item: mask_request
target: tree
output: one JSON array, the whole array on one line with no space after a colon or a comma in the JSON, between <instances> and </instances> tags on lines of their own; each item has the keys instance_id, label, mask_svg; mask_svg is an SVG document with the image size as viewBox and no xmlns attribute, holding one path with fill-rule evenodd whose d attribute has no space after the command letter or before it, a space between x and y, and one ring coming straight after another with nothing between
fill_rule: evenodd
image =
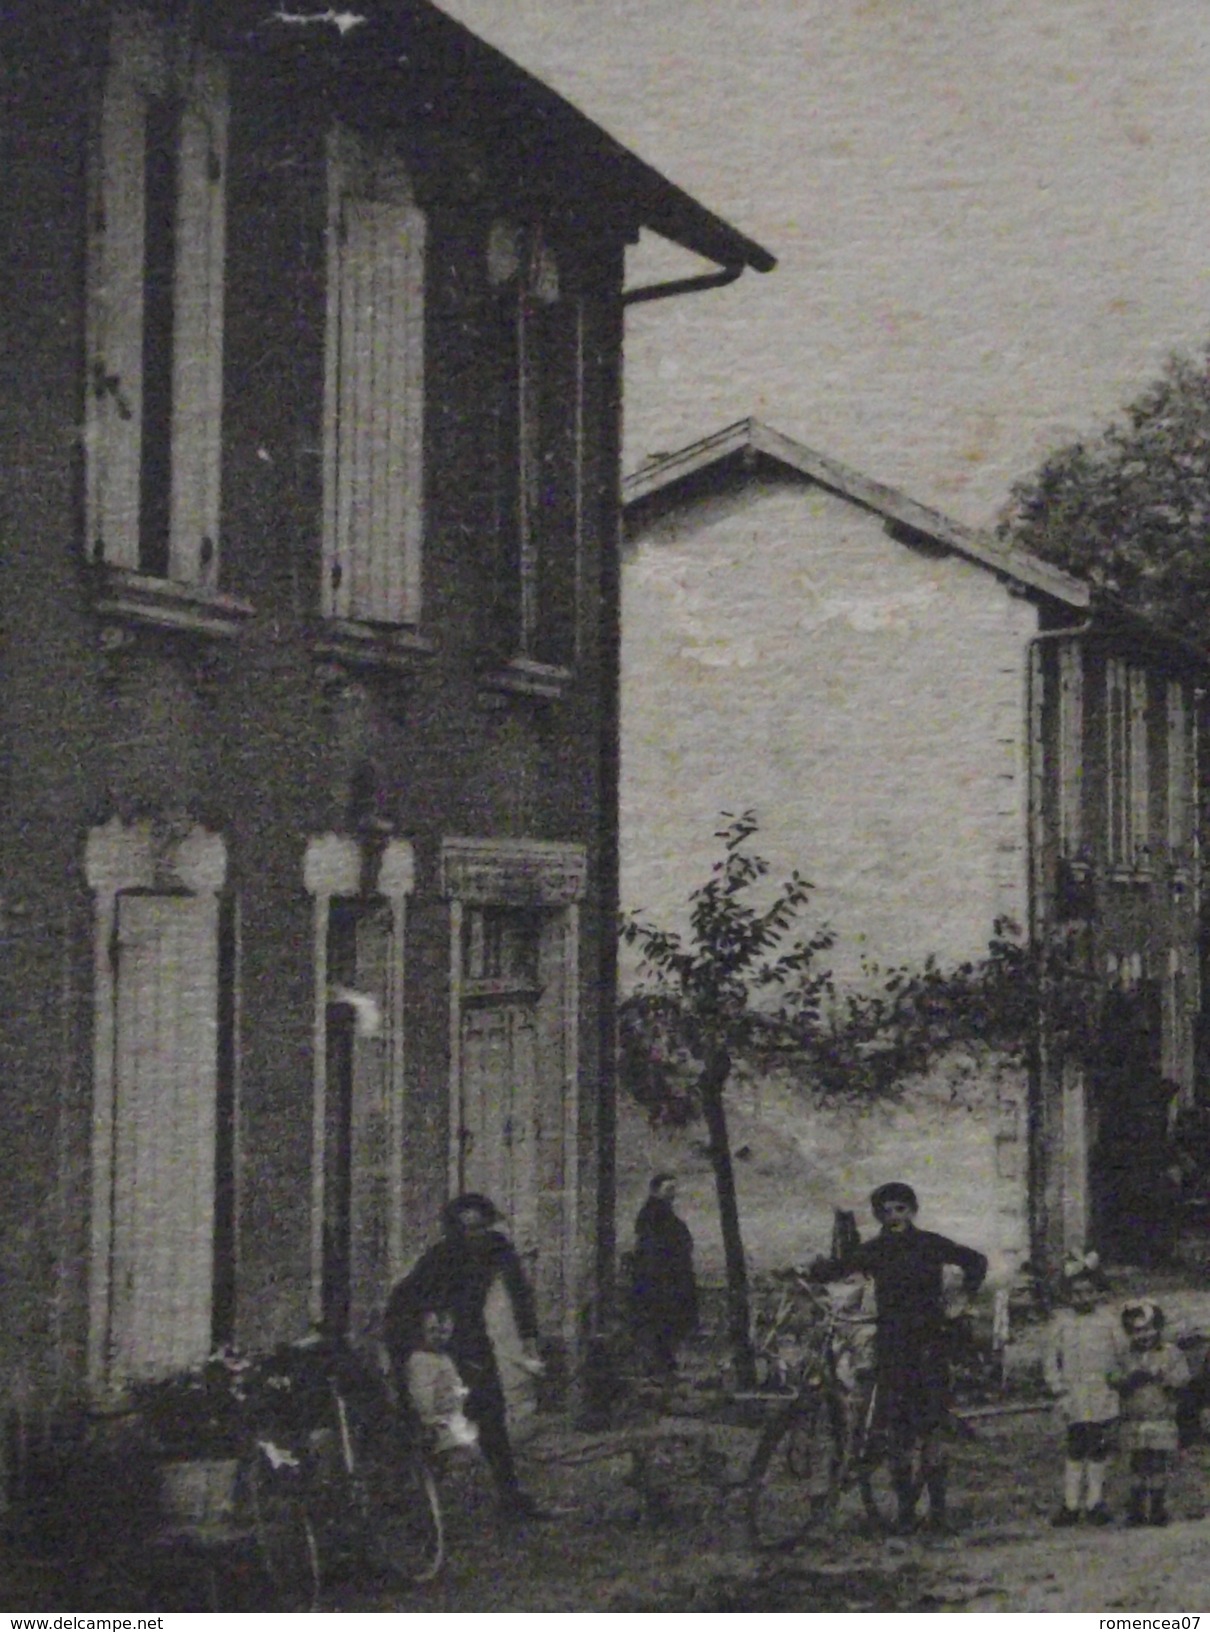
<instances>
[{"instance_id":1,"label":"tree","mask_svg":"<svg viewBox=\"0 0 1210 1632\"><path fill-rule=\"evenodd\" d=\"M622 916L621 938L640 952L640 984L620 1003L619 1060L621 1081L654 1122L683 1127L701 1115L708 1129L727 1275L729 1340L740 1385L751 1386L754 1376L747 1269L736 1195L725 1098L736 1065L754 1069L789 1068L806 1093L816 1098L871 1102L895 1097L942 1061L955 1068L955 1083L983 1073L993 1060L1020 1065L1036 1048L1043 1014L1054 1045L1086 1057L1096 1040L1097 988L1074 947L1061 939L1039 947L1023 943L1016 925L997 920L985 957L945 968L934 958L886 970L867 963L865 985L840 995L818 959L836 943L830 927L796 935L814 887L795 870L763 911L753 902L771 868L750 846L759 826L750 809L716 831L724 849L707 882L690 893L689 935L653 926L634 913Z\"/></svg>"},{"instance_id":2,"label":"tree","mask_svg":"<svg viewBox=\"0 0 1210 1632\"><path fill-rule=\"evenodd\" d=\"M997 530L1000 537L1087 579L1094 587L1162 625L1205 646L1210 611L1210 553L1204 546L1210 530L1210 346L1198 356L1172 356L1158 379L1095 438L1070 444L1048 457L1034 476L1015 485Z\"/></svg>"},{"instance_id":3,"label":"tree","mask_svg":"<svg viewBox=\"0 0 1210 1632\"><path fill-rule=\"evenodd\" d=\"M776 1056L798 1052L820 1024L824 1002L831 993L831 972L815 968L817 958L832 947L835 938L825 926L804 937L791 938L814 887L794 871L763 910L752 900L771 868L749 845L759 826L753 811L735 817L724 811L725 826L715 832L725 851L705 884L691 892L688 936L647 923L634 913L622 917L622 941L639 949L642 984L621 1006L620 1029L623 1073L654 1119L683 1122L700 1112L706 1123L720 1216L728 1290L728 1332L739 1383L749 1388L755 1381L747 1271L737 1203L725 1097L736 1059L743 1057L767 1063Z\"/></svg>"}]
</instances>

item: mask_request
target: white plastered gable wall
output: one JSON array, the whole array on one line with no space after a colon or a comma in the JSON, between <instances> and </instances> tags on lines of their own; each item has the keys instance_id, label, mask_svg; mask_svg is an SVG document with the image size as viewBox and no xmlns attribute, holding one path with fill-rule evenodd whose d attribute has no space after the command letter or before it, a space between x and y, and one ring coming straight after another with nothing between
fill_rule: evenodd
<instances>
[{"instance_id":1,"label":"white plastered gable wall","mask_svg":"<svg viewBox=\"0 0 1210 1632\"><path fill-rule=\"evenodd\" d=\"M889 965L935 952L945 961L983 954L997 915L1024 924L1027 908L1026 641L1037 629L1036 610L988 571L951 555L926 555L888 537L881 520L839 496L803 484L753 483L742 501L703 505L686 527L677 515L635 546L624 572L622 715L622 903L673 919L713 857L718 813L755 807L761 823L759 847L779 873L796 866L817 885L813 909L839 932L834 964L840 979L858 978L863 954Z\"/></svg>"},{"instance_id":2,"label":"white plastered gable wall","mask_svg":"<svg viewBox=\"0 0 1210 1632\"><path fill-rule=\"evenodd\" d=\"M667 516L633 547L624 570L622 714L622 902L661 922L682 922L687 896L714 860L719 812L755 808L762 824L756 845L780 879L796 867L817 886L811 910L839 933L830 961L841 984L861 980L861 959L918 965L932 952L944 963L983 956L997 917L1027 924L1028 751L1026 701L1028 641L1038 628L1036 608L994 573L954 554L916 549L889 537L881 517L836 494L804 482L749 479L741 491ZM971 1208L958 1198L952 1228L973 1228L996 1257L1010 1263L1027 1255L1025 1081L1002 1079L976 1147L951 1117L955 1146L922 1142L896 1117L844 1135L831 1153L838 1204L863 1206L866 1180L909 1151L924 1179L944 1195L946 1167L956 1161L970 1173Z\"/></svg>"}]
</instances>

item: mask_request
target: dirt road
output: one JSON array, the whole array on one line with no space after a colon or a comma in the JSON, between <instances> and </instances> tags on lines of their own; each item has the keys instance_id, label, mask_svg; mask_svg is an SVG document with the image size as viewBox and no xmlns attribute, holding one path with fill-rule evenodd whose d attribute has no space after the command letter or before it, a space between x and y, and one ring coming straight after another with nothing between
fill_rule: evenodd
<instances>
[{"instance_id":1,"label":"dirt road","mask_svg":"<svg viewBox=\"0 0 1210 1632\"><path fill-rule=\"evenodd\" d=\"M1061 1469L1061 1435L1047 1412L983 1423L977 1442L953 1447L954 1537L889 1540L873 1535L855 1510L789 1558L770 1563L754 1557L745 1543L742 1495L720 1491L721 1480L741 1472L753 1438L738 1430L715 1441L707 1476L673 1466L667 1510L657 1518L644 1511L627 1479L628 1457L577 1462L575 1438L555 1439L529 1458L528 1482L559 1514L552 1522L512 1525L501 1521L485 1488L448 1486L449 1565L438 1581L406 1592L356 1578L331 1584L329 1606L347 1611L764 1610L1136 1610L1202 1612L1210 1598L1210 1521L1203 1516L1210 1487L1210 1448L1198 1447L1183 1455L1172 1487L1173 1524L1164 1530L1053 1530L1050 1525ZM145 1559L119 1577L101 1561L73 1581L0 1559L0 1607L17 1610L206 1608L204 1575L184 1561ZM240 1608L257 1588L254 1560L236 1560L221 1576L222 1607ZM1125 1499L1120 1474L1111 1481L1110 1500L1120 1511Z\"/></svg>"}]
</instances>

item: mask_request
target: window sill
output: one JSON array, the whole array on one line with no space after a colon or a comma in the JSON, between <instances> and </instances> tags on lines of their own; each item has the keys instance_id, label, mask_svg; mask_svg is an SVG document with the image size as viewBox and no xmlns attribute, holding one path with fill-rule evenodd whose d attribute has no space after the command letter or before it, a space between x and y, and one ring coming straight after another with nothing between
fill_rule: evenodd
<instances>
[{"instance_id":1,"label":"window sill","mask_svg":"<svg viewBox=\"0 0 1210 1632\"><path fill-rule=\"evenodd\" d=\"M1153 881L1153 873L1151 869L1146 867L1130 867L1118 865L1109 867L1108 876L1111 883L1135 886L1149 886Z\"/></svg>"},{"instance_id":2,"label":"window sill","mask_svg":"<svg viewBox=\"0 0 1210 1632\"><path fill-rule=\"evenodd\" d=\"M234 637L254 612L250 604L191 585L118 568L102 568L93 605L96 614L110 624L181 631L216 638Z\"/></svg>"},{"instance_id":3,"label":"window sill","mask_svg":"<svg viewBox=\"0 0 1210 1632\"><path fill-rule=\"evenodd\" d=\"M403 673L415 672L431 658L437 649L434 641L410 628L386 628L349 621L333 619L326 621L311 645L316 658L357 669L380 669Z\"/></svg>"},{"instance_id":4,"label":"window sill","mask_svg":"<svg viewBox=\"0 0 1210 1632\"><path fill-rule=\"evenodd\" d=\"M486 999L534 1001L541 999L543 988L537 982L503 978L468 979L462 983L462 995L465 1000Z\"/></svg>"},{"instance_id":5,"label":"window sill","mask_svg":"<svg viewBox=\"0 0 1210 1632\"><path fill-rule=\"evenodd\" d=\"M491 691L548 700L561 699L572 679L572 670L562 666L540 663L529 658L519 657L511 660L501 667L484 673L480 678L481 685Z\"/></svg>"}]
</instances>

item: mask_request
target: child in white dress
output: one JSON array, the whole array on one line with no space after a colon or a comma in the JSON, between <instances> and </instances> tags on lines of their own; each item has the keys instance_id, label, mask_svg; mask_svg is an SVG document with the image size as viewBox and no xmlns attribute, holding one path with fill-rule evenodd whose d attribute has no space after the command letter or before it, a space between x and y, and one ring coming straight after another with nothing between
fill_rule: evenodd
<instances>
[{"instance_id":1,"label":"child in white dress","mask_svg":"<svg viewBox=\"0 0 1210 1632\"><path fill-rule=\"evenodd\" d=\"M1068 1260L1064 1268L1064 1291L1068 1306L1055 1313L1048 1330L1045 1363L1046 1382L1058 1401L1059 1412L1066 1426L1063 1501L1052 1522L1057 1526L1075 1525L1083 1518L1097 1525L1109 1523L1112 1516L1103 1497L1112 1426L1119 1413L1119 1398L1108 1379L1118 1361L1122 1344L1120 1328L1111 1311L1099 1306L1106 1285L1094 1253Z\"/></svg>"},{"instance_id":2,"label":"child in white dress","mask_svg":"<svg viewBox=\"0 0 1210 1632\"><path fill-rule=\"evenodd\" d=\"M423 1427L431 1434L433 1449L441 1454L474 1446L478 1443L478 1427L465 1415L464 1406L469 1392L447 1351L453 1330L453 1318L447 1311L429 1310L424 1312L421 1323L421 1343L408 1357L406 1364L406 1382L410 1401Z\"/></svg>"}]
</instances>

